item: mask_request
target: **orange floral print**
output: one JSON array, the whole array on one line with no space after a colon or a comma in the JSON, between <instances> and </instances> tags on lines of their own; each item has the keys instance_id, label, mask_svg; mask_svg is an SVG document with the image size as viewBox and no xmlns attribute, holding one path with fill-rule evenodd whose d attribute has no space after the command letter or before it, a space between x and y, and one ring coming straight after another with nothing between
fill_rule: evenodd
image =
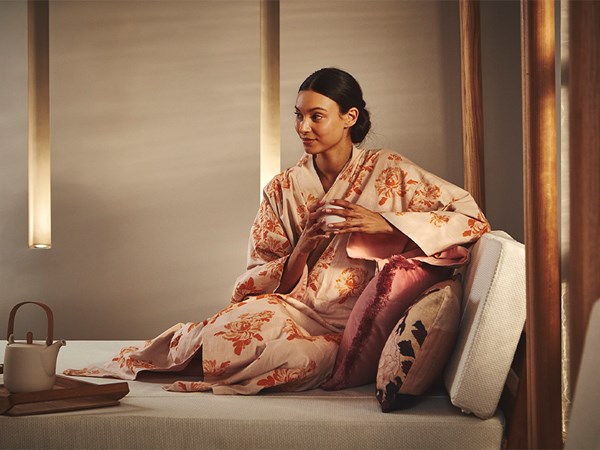
<instances>
[{"instance_id":1,"label":"orange floral print","mask_svg":"<svg viewBox=\"0 0 600 450\"><path fill-rule=\"evenodd\" d=\"M307 219L308 221L309 209L320 200L312 194L308 194L306 198L306 202L297 206L296 211L299 218L296 228L296 232L297 232L299 236L306 225Z\"/></svg>"},{"instance_id":2,"label":"orange floral print","mask_svg":"<svg viewBox=\"0 0 600 450\"><path fill-rule=\"evenodd\" d=\"M258 296L255 297L255 300L258 300L267 299L267 303L273 305L281 305L285 306L285 303L282 302L279 295L270 293L268 294L262 294Z\"/></svg>"},{"instance_id":3,"label":"orange floral print","mask_svg":"<svg viewBox=\"0 0 600 450\"><path fill-rule=\"evenodd\" d=\"M309 161L310 157L309 155L304 155L297 164L296 166L301 167L305 165Z\"/></svg>"},{"instance_id":4,"label":"orange floral print","mask_svg":"<svg viewBox=\"0 0 600 450\"><path fill-rule=\"evenodd\" d=\"M240 282L235 288L233 298L242 299L249 295L254 293L258 293L259 290L254 281L254 277L249 277L248 280Z\"/></svg>"},{"instance_id":5,"label":"orange floral print","mask_svg":"<svg viewBox=\"0 0 600 450\"><path fill-rule=\"evenodd\" d=\"M290 174L290 170L288 169L281 177L281 185L282 189L288 189L288 191L291 187L291 181Z\"/></svg>"},{"instance_id":6,"label":"orange floral print","mask_svg":"<svg viewBox=\"0 0 600 450\"><path fill-rule=\"evenodd\" d=\"M435 209L435 204L441 195L441 191L440 187L434 184L430 184L424 183L417 189L408 206L408 210L413 211L429 211Z\"/></svg>"},{"instance_id":7,"label":"orange floral print","mask_svg":"<svg viewBox=\"0 0 600 450\"><path fill-rule=\"evenodd\" d=\"M214 384L201 381L189 382L179 381L169 386L169 390L173 391L184 392L197 392L206 391L210 390Z\"/></svg>"},{"instance_id":8,"label":"orange floral print","mask_svg":"<svg viewBox=\"0 0 600 450\"><path fill-rule=\"evenodd\" d=\"M375 187L380 196L379 205L384 205L387 201L395 196L404 197L408 191L407 185L417 184L418 182L412 179L406 180L408 173L400 168L398 167L388 167L381 172L375 181Z\"/></svg>"},{"instance_id":9,"label":"orange floral print","mask_svg":"<svg viewBox=\"0 0 600 450\"><path fill-rule=\"evenodd\" d=\"M265 378L261 379L257 382L257 385L269 388L285 384L289 384L303 379L315 371L316 367L316 361L310 361L309 365L304 368L300 368L288 369L284 368L280 369L275 369L270 375Z\"/></svg>"},{"instance_id":10,"label":"orange floral print","mask_svg":"<svg viewBox=\"0 0 600 450\"><path fill-rule=\"evenodd\" d=\"M129 346L121 349L117 357L112 358L112 361L115 362L119 363L121 369L122 368L126 366L126 362L129 357L128 353L132 353L135 352L139 350L139 347L135 346Z\"/></svg>"},{"instance_id":11,"label":"orange floral print","mask_svg":"<svg viewBox=\"0 0 600 450\"><path fill-rule=\"evenodd\" d=\"M284 331L288 334L287 339L290 341L296 339L306 340L312 342L316 341L318 338L304 333L292 319L286 319L286 323L284 327Z\"/></svg>"},{"instance_id":12,"label":"orange floral print","mask_svg":"<svg viewBox=\"0 0 600 450\"><path fill-rule=\"evenodd\" d=\"M314 342L320 339L323 339L327 342L334 342L338 344L340 343L342 338L342 334L328 334L320 336L312 336L303 332L297 324L291 319L286 319L284 330L288 335L287 340L291 341L296 339L305 340L310 342Z\"/></svg>"},{"instance_id":13,"label":"orange floral print","mask_svg":"<svg viewBox=\"0 0 600 450\"><path fill-rule=\"evenodd\" d=\"M478 215L477 219L470 218L467 222L469 228L461 234L466 237L479 238L484 234L490 231L490 227L487 221L481 212Z\"/></svg>"},{"instance_id":14,"label":"orange floral print","mask_svg":"<svg viewBox=\"0 0 600 450\"><path fill-rule=\"evenodd\" d=\"M131 370L138 368L141 369L152 369L156 367L152 361L147 361L138 359L134 357L130 356L127 360L126 366Z\"/></svg>"},{"instance_id":15,"label":"orange floral print","mask_svg":"<svg viewBox=\"0 0 600 450\"><path fill-rule=\"evenodd\" d=\"M215 323L217 319L223 315L228 313L237 308L242 306L248 302L244 300L239 302L231 304L216 314L211 318L209 322L211 325Z\"/></svg>"},{"instance_id":16,"label":"orange floral print","mask_svg":"<svg viewBox=\"0 0 600 450\"><path fill-rule=\"evenodd\" d=\"M378 156L376 152L373 152L368 155L363 164L358 166L358 171L354 176L356 169L356 165L349 165L340 176L340 180L346 180L350 185L344 194L343 199L349 199L354 194L361 195L363 191L363 186L366 176L374 171L375 166Z\"/></svg>"},{"instance_id":17,"label":"orange floral print","mask_svg":"<svg viewBox=\"0 0 600 450\"><path fill-rule=\"evenodd\" d=\"M182 336L182 334L178 334L175 338L171 340L169 347L170 349L177 348L177 347Z\"/></svg>"},{"instance_id":18,"label":"orange floral print","mask_svg":"<svg viewBox=\"0 0 600 450\"><path fill-rule=\"evenodd\" d=\"M282 196L282 192L281 175L277 175L267 186L265 192L269 198L273 198L276 204L281 204Z\"/></svg>"},{"instance_id":19,"label":"orange floral print","mask_svg":"<svg viewBox=\"0 0 600 450\"><path fill-rule=\"evenodd\" d=\"M434 212L431 212L430 223L436 226L437 227L442 227L442 226L447 224L450 218L449 216L441 214L438 214Z\"/></svg>"},{"instance_id":20,"label":"orange floral print","mask_svg":"<svg viewBox=\"0 0 600 450\"><path fill-rule=\"evenodd\" d=\"M291 247L279 220L271 208L266 200L262 201L257 217L252 226L251 231L253 246L251 250L251 257L254 259L259 259L267 261L283 256L290 253Z\"/></svg>"},{"instance_id":21,"label":"orange floral print","mask_svg":"<svg viewBox=\"0 0 600 450\"><path fill-rule=\"evenodd\" d=\"M274 315L273 311L267 310L255 314L247 313L239 316L239 320L223 325L227 331L216 332L214 336L221 336L225 339L233 342L234 352L236 355L240 355L243 349L249 345L254 340L263 341L263 337L260 333L263 325L271 320Z\"/></svg>"},{"instance_id":22,"label":"orange floral print","mask_svg":"<svg viewBox=\"0 0 600 450\"><path fill-rule=\"evenodd\" d=\"M203 322L190 323L186 331L190 334L191 330L199 326L203 325L203 326L207 324L208 323L207 321L203 321Z\"/></svg>"},{"instance_id":23,"label":"orange floral print","mask_svg":"<svg viewBox=\"0 0 600 450\"><path fill-rule=\"evenodd\" d=\"M231 363L231 361L224 361L218 366L216 360L203 360L203 372L205 376L209 376L214 377L220 376L224 374Z\"/></svg>"},{"instance_id":24,"label":"orange floral print","mask_svg":"<svg viewBox=\"0 0 600 450\"><path fill-rule=\"evenodd\" d=\"M336 284L335 286L339 293L340 297L338 303L343 303L351 297L359 295L362 291L367 281L367 270L360 268L348 268L343 270L339 277L336 280Z\"/></svg>"},{"instance_id":25,"label":"orange floral print","mask_svg":"<svg viewBox=\"0 0 600 450\"><path fill-rule=\"evenodd\" d=\"M279 280L283 271L284 266L285 262L282 260L275 260L269 262L264 265L265 270L259 272L259 276L263 277L267 277L274 280Z\"/></svg>"},{"instance_id":26,"label":"orange floral print","mask_svg":"<svg viewBox=\"0 0 600 450\"><path fill-rule=\"evenodd\" d=\"M334 247L328 247L323 253L318 261L312 269L308 277L308 287L316 292L318 288L319 279L325 270L329 268L335 256Z\"/></svg>"},{"instance_id":27,"label":"orange floral print","mask_svg":"<svg viewBox=\"0 0 600 450\"><path fill-rule=\"evenodd\" d=\"M131 355L134 352L139 351L139 348L135 346L124 347L120 352L119 355L114 358L112 358L112 362L118 363L121 369L125 367L131 371L137 368L146 369L150 369L155 367L152 361L141 360Z\"/></svg>"},{"instance_id":28,"label":"orange floral print","mask_svg":"<svg viewBox=\"0 0 600 450\"><path fill-rule=\"evenodd\" d=\"M84 368L80 369L68 369L64 371L65 374L71 376L89 376L100 375L101 373L102 372L98 369L94 368Z\"/></svg>"}]
</instances>

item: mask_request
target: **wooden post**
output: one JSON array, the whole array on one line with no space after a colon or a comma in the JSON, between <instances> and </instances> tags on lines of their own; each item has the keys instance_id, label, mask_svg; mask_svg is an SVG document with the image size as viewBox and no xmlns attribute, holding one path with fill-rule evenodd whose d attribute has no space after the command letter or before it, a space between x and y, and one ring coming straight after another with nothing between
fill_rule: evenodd
<instances>
[{"instance_id":1,"label":"wooden post","mask_svg":"<svg viewBox=\"0 0 600 450\"><path fill-rule=\"evenodd\" d=\"M479 0L460 0L461 74L463 141L464 163L464 187L473 197L483 211L485 211L485 186L484 167L483 112L481 72L480 15Z\"/></svg>"},{"instance_id":2,"label":"wooden post","mask_svg":"<svg viewBox=\"0 0 600 450\"><path fill-rule=\"evenodd\" d=\"M261 190L280 170L280 7L279 0L261 0L260 7L260 30L261 34L260 47L261 74L260 121L260 176Z\"/></svg>"},{"instance_id":3,"label":"wooden post","mask_svg":"<svg viewBox=\"0 0 600 450\"><path fill-rule=\"evenodd\" d=\"M573 394L575 389L590 312L593 304L600 296L600 30L600 1L589 1L571 0L569 4L570 32L569 63L570 183L570 269L569 281L570 325L570 365Z\"/></svg>"},{"instance_id":4,"label":"wooden post","mask_svg":"<svg viewBox=\"0 0 600 450\"><path fill-rule=\"evenodd\" d=\"M527 312L526 329L528 416L529 420L528 441L529 448L562 448L561 351L561 324L558 217L558 191L556 137L555 47L554 0L521 1L523 120L524 169L525 186L525 233L527 288Z\"/></svg>"}]
</instances>

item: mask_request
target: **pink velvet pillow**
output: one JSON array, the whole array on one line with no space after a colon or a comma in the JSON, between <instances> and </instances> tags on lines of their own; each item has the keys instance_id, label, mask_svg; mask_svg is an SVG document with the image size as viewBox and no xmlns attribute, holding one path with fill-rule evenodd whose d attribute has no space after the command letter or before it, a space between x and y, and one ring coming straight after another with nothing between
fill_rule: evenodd
<instances>
[{"instance_id":1,"label":"pink velvet pillow","mask_svg":"<svg viewBox=\"0 0 600 450\"><path fill-rule=\"evenodd\" d=\"M410 261L399 255L395 255L369 283L357 301L349 317L340 345L331 379L321 386L325 390L336 390L370 383L375 380L380 354L395 324L423 291L434 284L451 276L451 269L423 264L417 261Z\"/></svg>"}]
</instances>

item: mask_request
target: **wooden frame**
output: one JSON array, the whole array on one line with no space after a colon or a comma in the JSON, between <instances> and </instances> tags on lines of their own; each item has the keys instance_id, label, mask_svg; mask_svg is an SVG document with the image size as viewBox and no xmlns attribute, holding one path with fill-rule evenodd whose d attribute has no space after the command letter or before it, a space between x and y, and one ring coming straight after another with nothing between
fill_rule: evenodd
<instances>
[{"instance_id":1,"label":"wooden frame","mask_svg":"<svg viewBox=\"0 0 600 450\"><path fill-rule=\"evenodd\" d=\"M555 33L554 1L550 0L521 0L521 25L525 222L525 232L527 283L527 316L526 327L509 374L500 404L507 417L507 448L562 448L561 355L561 321L558 218L558 192L556 138ZM598 180L600 147L600 78L590 79L592 73L600 73L598 59L594 61L582 57L581 79L583 87L574 89L570 107L594 122L571 121L581 126L571 140L579 158L572 166L571 187L572 199L581 216L571 231L572 241L578 236L582 256L592 234L591 251L596 263L583 256L580 264L587 264L587 283L588 288L582 288L581 312L573 329L587 323L591 302L600 295L600 281L591 272L598 269L597 257L600 247L597 231L600 227L599 213L597 206L599 184L591 180ZM463 121L465 168L465 188L480 202L484 195L481 75L479 48L480 30L478 0L460 0ZM575 2L571 9L580 9L570 19L578 23L570 28L582 32L570 44L585 53L598 54L600 36L597 25L600 12L597 2ZM578 14L586 16L587 26L580 26ZM582 170L589 176L580 184ZM574 339L583 341L584 331ZM585 220L582 215L591 213L591 217ZM589 298L582 292L588 290Z\"/></svg>"},{"instance_id":2,"label":"wooden frame","mask_svg":"<svg viewBox=\"0 0 600 450\"><path fill-rule=\"evenodd\" d=\"M480 15L479 0L461 0L460 5L461 81L463 143L464 171L464 188L471 194L482 210L485 212L484 146L482 86L481 73Z\"/></svg>"},{"instance_id":3,"label":"wooden frame","mask_svg":"<svg viewBox=\"0 0 600 450\"><path fill-rule=\"evenodd\" d=\"M554 0L527 1L521 0L521 7L523 126L525 209L525 223L527 310L526 330L528 431L528 448L562 448L561 352L561 321L558 216L558 191L556 137L555 31Z\"/></svg>"}]
</instances>

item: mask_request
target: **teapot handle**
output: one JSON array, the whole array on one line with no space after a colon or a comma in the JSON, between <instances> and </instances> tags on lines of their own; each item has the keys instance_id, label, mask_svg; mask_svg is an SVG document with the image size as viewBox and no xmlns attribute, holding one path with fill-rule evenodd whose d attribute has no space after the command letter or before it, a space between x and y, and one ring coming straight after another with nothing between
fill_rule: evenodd
<instances>
[{"instance_id":1,"label":"teapot handle","mask_svg":"<svg viewBox=\"0 0 600 450\"><path fill-rule=\"evenodd\" d=\"M21 302L14 306L10 313L8 327L7 336L7 340L9 340L11 335L14 333L14 323L16 312L18 308L25 304L35 304L41 307L45 310L47 316L48 324L48 330L46 342L47 346L52 345L53 341L53 315L52 311L46 304L39 302L25 301L27 302Z\"/></svg>"}]
</instances>

